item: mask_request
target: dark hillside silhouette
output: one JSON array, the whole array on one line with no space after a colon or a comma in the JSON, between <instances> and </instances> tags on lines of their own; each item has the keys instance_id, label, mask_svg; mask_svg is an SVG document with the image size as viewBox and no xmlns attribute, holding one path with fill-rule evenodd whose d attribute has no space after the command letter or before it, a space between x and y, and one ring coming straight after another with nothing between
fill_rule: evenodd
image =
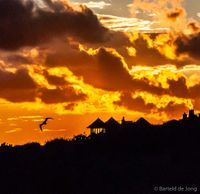
<instances>
[{"instance_id":1,"label":"dark hillside silhouette","mask_svg":"<svg viewBox=\"0 0 200 194\"><path fill-rule=\"evenodd\" d=\"M71 140L57 139L48 142L43 146L37 143L31 143L20 146L14 146L5 144L1 144L0 151L0 193L3 194L130 194L134 193L139 194L155 193L154 189L159 186L168 187L190 187L194 191L200 189L200 150L200 117L194 114L192 109L187 116L186 112L182 119L169 121L161 125L152 125L142 117L135 122L131 121L126 121L124 117L120 123L112 117L104 123L100 118L87 127L92 131L88 137L81 135L76 136Z\"/></svg>"}]
</instances>

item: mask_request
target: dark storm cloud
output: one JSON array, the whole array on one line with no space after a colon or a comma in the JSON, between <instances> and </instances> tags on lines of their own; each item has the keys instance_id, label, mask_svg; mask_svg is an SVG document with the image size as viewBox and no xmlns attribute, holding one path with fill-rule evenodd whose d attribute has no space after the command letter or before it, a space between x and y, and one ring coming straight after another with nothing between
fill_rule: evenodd
<instances>
[{"instance_id":1,"label":"dark storm cloud","mask_svg":"<svg viewBox=\"0 0 200 194\"><path fill-rule=\"evenodd\" d=\"M185 77L181 77L177 80L168 80L169 87L168 89L168 93L169 95L181 98L194 99L199 98L200 96L200 83L190 87L187 86L186 79Z\"/></svg>"},{"instance_id":2,"label":"dark storm cloud","mask_svg":"<svg viewBox=\"0 0 200 194\"><path fill-rule=\"evenodd\" d=\"M44 75L48 82L50 84L58 86L63 86L67 84L66 79L65 81L64 77L59 77L54 75L50 75L48 72L44 72Z\"/></svg>"},{"instance_id":3,"label":"dark storm cloud","mask_svg":"<svg viewBox=\"0 0 200 194\"><path fill-rule=\"evenodd\" d=\"M36 84L33 80L28 73L29 72L25 69L20 69L13 73L8 71L0 70L0 88L1 90L6 89L32 89L36 88L37 85Z\"/></svg>"},{"instance_id":4,"label":"dark storm cloud","mask_svg":"<svg viewBox=\"0 0 200 194\"><path fill-rule=\"evenodd\" d=\"M79 101L83 101L85 100L87 96L83 93L77 93L73 88L69 86L70 87L61 88L63 89L58 88L54 89L48 89L46 88L40 89L40 95L39 95L41 99L44 103L50 104L57 103L74 102Z\"/></svg>"},{"instance_id":5,"label":"dark storm cloud","mask_svg":"<svg viewBox=\"0 0 200 194\"><path fill-rule=\"evenodd\" d=\"M37 85L32 78L31 78L26 69L19 69L14 73L2 70L0 70L0 97L12 102L17 102L34 101L36 96L36 91Z\"/></svg>"},{"instance_id":6,"label":"dark storm cloud","mask_svg":"<svg viewBox=\"0 0 200 194\"><path fill-rule=\"evenodd\" d=\"M177 80L168 80L169 87L168 91L169 89L169 94L172 96L174 96L182 98L187 98L191 95L189 95L189 91L186 84L186 79L183 77L181 77Z\"/></svg>"},{"instance_id":7,"label":"dark storm cloud","mask_svg":"<svg viewBox=\"0 0 200 194\"><path fill-rule=\"evenodd\" d=\"M90 55L84 51L79 52L75 50L71 51L69 55L63 52L59 53L50 54L47 58L46 64L51 67L64 66L68 67L74 74L78 76L83 76L84 82L90 84L95 87L110 91L122 91L143 90L148 91L152 93L160 95L166 91L160 86L156 86L150 85L148 80L144 78L140 80L132 77L123 63L122 58L103 48L100 48L96 54Z\"/></svg>"},{"instance_id":8,"label":"dark storm cloud","mask_svg":"<svg viewBox=\"0 0 200 194\"><path fill-rule=\"evenodd\" d=\"M175 43L177 47L177 54L189 54L189 56L198 60L200 59L200 52L199 48L200 42L200 33L196 33L189 36L185 36L185 35L180 36L176 39Z\"/></svg>"},{"instance_id":9,"label":"dark storm cloud","mask_svg":"<svg viewBox=\"0 0 200 194\"><path fill-rule=\"evenodd\" d=\"M14 54L12 53L5 57L2 57L2 58L5 62L7 65L13 65L17 66L15 65L28 64L32 64L33 62L33 61L30 57L26 57L19 54Z\"/></svg>"},{"instance_id":10,"label":"dark storm cloud","mask_svg":"<svg viewBox=\"0 0 200 194\"><path fill-rule=\"evenodd\" d=\"M158 112L159 113L163 112L167 114L169 118L176 118L178 115L178 117L184 112L188 111L188 107L183 103L182 104L178 104L174 102L170 101L165 107L161 108L157 108L155 104L151 103L145 103L144 99L142 97L138 97L134 98L132 97L131 93L127 92L123 93L122 93L120 97L120 100L114 102L115 105L121 106L133 111L136 111L144 113L154 113Z\"/></svg>"},{"instance_id":11,"label":"dark storm cloud","mask_svg":"<svg viewBox=\"0 0 200 194\"><path fill-rule=\"evenodd\" d=\"M177 103L171 101L171 102L168 103L166 107L158 109L158 112L165 112L168 116L168 117L173 119L178 117L179 118L183 113L188 111L188 107L183 103L179 104L175 104Z\"/></svg>"},{"instance_id":12,"label":"dark storm cloud","mask_svg":"<svg viewBox=\"0 0 200 194\"><path fill-rule=\"evenodd\" d=\"M16 90L4 89L6 90L1 90L0 93L0 98L6 99L7 100L11 102L17 103L24 102L34 102L37 94L35 89L14 89Z\"/></svg>"},{"instance_id":13,"label":"dark storm cloud","mask_svg":"<svg viewBox=\"0 0 200 194\"><path fill-rule=\"evenodd\" d=\"M47 8L41 8L37 6L36 1L32 0L28 1L18 0L0 0L0 48L8 50L14 50L24 46L34 46L43 43L59 36L66 35L72 36L78 40L94 43L98 42L102 42L106 40L108 35L108 30L100 24L97 17L91 10L86 7L81 7L81 11L74 10L71 6L64 6L63 4L49 0L43 1Z\"/></svg>"},{"instance_id":14,"label":"dark storm cloud","mask_svg":"<svg viewBox=\"0 0 200 194\"><path fill-rule=\"evenodd\" d=\"M197 84L189 88L190 96L192 98L200 98L200 83L198 84Z\"/></svg>"},{"instance_id":15,"label":"dark storm cloud","mask_svg":"<svg viewBox=\"0 0 200 194\"><path fill-rule=\"evenodd\" d=\"M69 102L75 104L74 102L87 100L86 99L87 97L87 95L80 91L76 91L71 85L71 83L67 82L64 77L59 77L54 75L50 75L49 73L45 71L43 75L44 75L48 82L48 83L53 85L56 86L56 89L54 89L40 88L38 91L38 95L39 97L43 102L48 104L63 103Z\"/></svg>"},{"instance_id":16,"label":"dark storm cloud","mask_svg":"<svg viewBox=\"0 0 200 194\"><path fill-rule=\"evenodd\" d=\"M70 83L59 77L54 76L46 75L47 80L52 84L57 86L56 89L41 88L33 79L29 74L27 69L19 69L15 72L11 72L3 70L0 70L0 98L2 98L12 102L33 102L37 99L35 98L40 98L43 102L48 104L53 103L59 103L72 102L81 101L85 100L87 96L83 92L77 91L76 92L74 88L72 88ZM60 86L64 86L62 88L58 87Z\"/></svg>"},{"instance_id":17,"label":"dark storm cloud","mask_svg":"<svg viewBox=\"0 0 200 194\"><path fill-rule=\"evenodd\" d=\"M159 53L159 51L155 48L150 48L148 45L147 41L141 36L138 36L140 37L136 40L135 41L133 45L136 50L136 56L134 57L130 57L130 62L128 62L133 64L131 65L138 64L146 66L155 66L169 63L170 60L166 58L166 57ZM150 33L149 36L153 39L155 38L156 34L152 37ZM159 35L158 33L157 35Z\"/></svg>"},{"instance_id":18,"label":"dark storm cloud","mask_svg":"<svg viewBox=\"0 0 200 194\"><path fill-rule=\"evenodd\" d=\"M150 113L152 109L154 109L157 107L152 103L145 103L144 99L142 97L138 97L134 98L132 97L131 93L127 92L123 93L122 93L120 97L120 100L114 102L115 105L122 106L130 110L146 113Z\"/></svg>"},{"instance_id":19,"label":"dark storm cloud","mask_svg":"<svg viewBox=\"0 0 200 194\"><path fill-rule=\"evenodd\" d=\"M122 62L120 58L107 51L103 47L94 55L90 55L83 51L79 52L79 50L75 50L70 52L70 56L68 53L54 53L53 55L49 55L47 59L47 65L51 66L65 66L69 68L75 75L79 76L83 76L85 82L90 84L95 87L107 90L121 90L125 88L128 89L131 85L132 79L128 71L124 67Z\"/></svg>"},{"instance_id":20,"label":"dark storm cloud","mask_svg":"<svg viewBox=\"0 0 200 194\"><path fill-rule=\"evenodd\" d=\"M173 64L177 66L183 66L191 63L191 60L187 59L184 60L172 59L167 58L165 55L159 52L158 48L152 47L149 46L147 40L146 41L142 34L139 34L139 36L134 42L132 45L132 47L134 47L136 51L136 56L129 56L127 52L124 52L122 53L126 62L130 67L134 65L151 66L156 66L169 64ZM157 37L158 36L163 34L157 33L153 33L155 34L150 33L149 34L145 34L149 36L149 38L155 42L155 41ZM167 42L164 44L173 44Z\"/></svg>"},{"instance_id":21,"label":"dark storm cloud","mask_svg":"<svg viewBox=\"0 0 200 194\"><path fill-rule=\"evenodd\" d=\"M100 49L98 53L95 57L96 73L99 79L99 80L94 80L95 87L97 87L108 90L120 90L132 88L132 79L130 75L123 65L123 64L120 58L116 56L102 48L103 49Z\"/></svg>"},{"instance_id":22,"label":"dark storm cloud","mask_svg":"<svg viewBox=\"0 0 200 194\"><path fill-rule=\"evenodd\" d=\"M168 80L169 88L162 88L162 84L158 84L157 86L150 84L150 80L145 78L137 79L131 76L127 68L125 67L123 61L127 58L123 58L118 55L113 53L107 49L103 48L100 49L93 54L92 55L83 50L81 51L77 48L73 48L69 49L69 46L55 50L58 52L53 52L47 55L46 65L50 67L58 67L63 66L68 68L77 76L83 78L84 82L98 88L109 91L127 91L131 92L140 91L145 91L159 96L164 95L168 95L181 98L195 98L195 96L198 96L198 85L188 88L185 77L181 77L176 80ZM149 58L146 58L146 53L149 49L145 40L141 39L139 41L139 45L137 45L139 57L137 59L145 60L147 62L151 62L151 57L158 60L159 65L159 57L162 57L160 53L154 49L150 52L152 55L149 54ZM163 58L163 63L169 59ZM144 51L144 56L142 55L142 51Z\"/></svg>"}]
</instances>

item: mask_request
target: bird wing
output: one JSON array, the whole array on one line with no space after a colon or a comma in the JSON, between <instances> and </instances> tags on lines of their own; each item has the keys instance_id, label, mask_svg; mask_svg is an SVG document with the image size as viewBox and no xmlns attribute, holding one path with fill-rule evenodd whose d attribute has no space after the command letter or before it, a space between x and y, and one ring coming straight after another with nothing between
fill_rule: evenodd
<instances>
[{"instance_id":1,"label":"bird wing","mask_svg":"<svg viewBox=\"0 0 200 194\"><path fill-rule=\"evenodd\" d=\"M41 131L43 131L43 127L42 129L43 124L40 124L39 126Z\"/></svg>"},{"instance_id":2,"label":"bird wing","mask_svg":"<svg viewBox=\"0 0 200 194\"><path fill-rule=\"evenodd\" d=\"M45 118L45 122L50 119L54 119L50 117L46 117L48 118Z\"/></svg>"}]
</instances>

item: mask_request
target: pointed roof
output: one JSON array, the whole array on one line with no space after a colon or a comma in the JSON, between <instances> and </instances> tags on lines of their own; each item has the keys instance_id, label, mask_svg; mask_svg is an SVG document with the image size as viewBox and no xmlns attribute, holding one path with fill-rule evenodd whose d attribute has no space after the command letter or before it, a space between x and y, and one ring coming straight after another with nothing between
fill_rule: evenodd
<instances>
[{"instance_id":1,"label":"pointed roof","mask_svg":"<svg viewBox=\"0 0 200 194\"><path fill-rule=\"evenodd\" d=\"M94 122L87 127L88 128L104 128L105 126L105 124L101 119L97 118Z\"/></svg>"},{"instance_id":2,"label":"pointed roof","mask_svg":"<svg viewBox=\"0 0 200 194\"><path fill-rule=\"evenodd\" d=\"M105 122L105 125L108 127L120 126L120 125L112 116L110 119Z\"/></svg>"},{"instance_id":3,"label":"pointed roof","mask_svg":"<svg viewBox=\"0 0 200 194\"><path fill-rule=\"evenodd\" d=\"M147 126L151 125L149 122L142 117L136 121L136 124L142 126Z\"/></svg>"}]
</instances>

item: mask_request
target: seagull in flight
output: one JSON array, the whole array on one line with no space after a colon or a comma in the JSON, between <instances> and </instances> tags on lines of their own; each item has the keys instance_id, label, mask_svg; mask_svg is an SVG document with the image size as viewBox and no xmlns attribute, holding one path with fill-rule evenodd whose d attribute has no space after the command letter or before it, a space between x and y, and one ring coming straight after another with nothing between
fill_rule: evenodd
<instances>
[{"instance_id":1,"label":"seagull in flight","mask_svg":"<svg viewBox=\"0 0 200 194\"><path fill-rule=\"evenodd\" d=\"M49 117L45 118L45 119L39 126L41 131L43 131L43 127L42 129L43 125L46 125L48 120L50 119L54 119L50 117Z\"/></svg>"}]
</instances>

